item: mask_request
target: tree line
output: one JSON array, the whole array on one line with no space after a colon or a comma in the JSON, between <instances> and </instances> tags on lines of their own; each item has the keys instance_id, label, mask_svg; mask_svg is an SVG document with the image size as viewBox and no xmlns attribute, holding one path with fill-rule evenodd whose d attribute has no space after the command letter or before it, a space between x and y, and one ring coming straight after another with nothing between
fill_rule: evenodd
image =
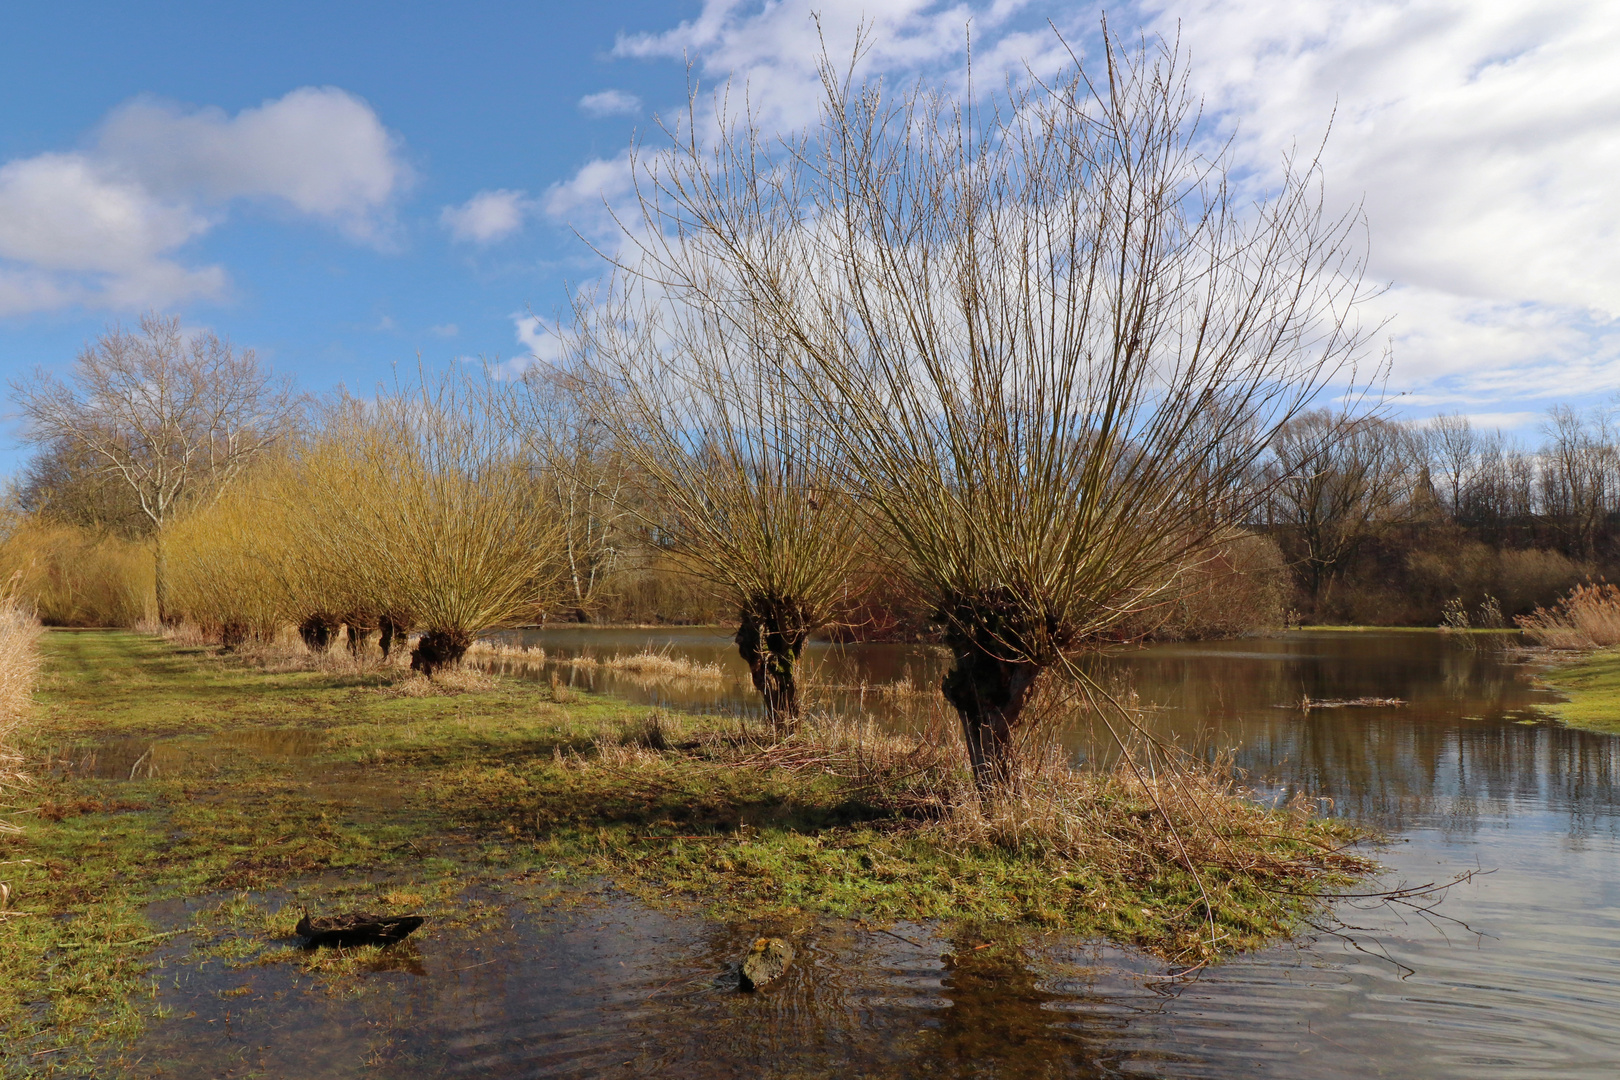
<instances>
[{"instance_id":1,"label":"tree line","mask_svg":"<svg viewBox=\"0 0 1620 1080\"><path fill-rule=\"evenodd\" d=\"M1279 543L1292 570L1295 608L1301 617L1330 622L1432 626L1447 618L1494 626L1548 604L1579 582L1605 576L1620 558L1620 435L1611 409L1558 406L1548 412L1533 443L1477 428L1461 414L1404 422L1377 416L1349 416L1319 408L1280 427L1258 482L1268 493L1251 525Z\"/></svg>"}]
</instances>

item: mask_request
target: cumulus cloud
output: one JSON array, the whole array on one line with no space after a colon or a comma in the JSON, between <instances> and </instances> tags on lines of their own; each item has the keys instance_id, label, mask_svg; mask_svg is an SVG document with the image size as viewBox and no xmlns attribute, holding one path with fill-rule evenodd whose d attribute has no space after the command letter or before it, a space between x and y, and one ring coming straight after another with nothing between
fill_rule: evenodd
<instances>
[{"instance_id":1,"label":"cumulus cloud","mask_svg":"<svg viewBox=\"0 0 1620 1080\"><path fill-rule=\"evenodd\" d=\"M398 142L365 102L336 87L305 87L231 117L215 107L191 111L163 102L144 98L117 108L102 125L97 142L98 155L133 173L153 193L174 197L199 197L214 204L245 197L277 201L302 214L327 219L359 239L377 239L388 224L384 217L394 195L411 180L410 170L398 154Z\"/></svg>"},{"instance_id":2,"label":"cumulus cloud","mask_svg":"<svg viewBox=\"0 0 1620 1080\"><path fill-rule=\"evenodd\" d=\"M217 109L188 110L147 98L128 103L110 114L85 150L15 159L0 166L0 314L16 314L77 304L117 308L163 307L197 298L219 297L229 286L222 266L186 266L177 257L181 249L224 220L232 203L244 199L276 205L289 212L327 222L353 238L372 243L386 242L394 199L411 178L393 137L363 101L335 88L304 88L231 117Z\"/></svg>"},{"instance_id":3,"label":"cumulus cloud","mask_svg":"<svg viewBox=\"0 0 1620 1080\"><path fill-rule=\"evenodd\" d=\"M600 118L615 115L636 115L642 111L642 101L635 95L615 88L583 96L578 103L581 110L594 117Z\"/></svg>"},{"instance_id":4,"label":"cumulus cloud","mask_svg":"<svg viewBox=\"0 0 1620 1080\"><path fill-rule=\"evenodd\" d=\"M497 189L479 192L466 202L458 206L447 206L441 212L441 220L456 241L489 244L507 238L520 230L531 208L531 201L524 191Z\"/></svg>"}]
</instances>

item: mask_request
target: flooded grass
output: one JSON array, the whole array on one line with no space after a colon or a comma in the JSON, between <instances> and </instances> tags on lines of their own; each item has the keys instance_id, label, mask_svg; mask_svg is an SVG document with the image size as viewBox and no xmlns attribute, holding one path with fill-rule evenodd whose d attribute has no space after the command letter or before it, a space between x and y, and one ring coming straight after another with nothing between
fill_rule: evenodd
<instances>
[{"instance_id":1,"label":"flooded grass","mask_svg":"<svg viewBox=\"0 0 1620 1080\"><path fill-rule=\"evenodd\" d=\"M1569 659L1560 660L1542 676L1542 683L1566 696L1566 701L1545 706L1545 710L1570 727L1607 734L1620 734L1620 651L1607 650Z\"/></svg>"},{"instance_id":2,"label":"flooded grass","mask_svg":"<svg viewBox=\"0 0 1620 1080\"><path fill-rule=\"evenodd\" d=\"M152 956L169 965L218 963L235 972L288 966L334 993L356 992L355 976L411 957L410 949L306 953L289 938L298 912L361 909L429 916L421 935L475 935L504 918L492 894L545 896L609 883L649 903L731 919L959 920L1054 928L1201 960L1212 916L1220 952L1251 948L1288 931L1322 893L1365 865L1321 856L1350 839L1348 829L1299 814L1246 810L1275 840L1224 839L1299 872L1247 878L1204 866L1211 915L1192 876L1164 859L1145 793L1104 777L1086 797L1122 830L1064 851L1035 836L953 829L939 802L942 765L918 758L920 744L855 726L773 744L739 720L674 714L578 694L562 705L542 683L484 676L414 688L406 672L278 670L126 633L50 634L34 757L47 763L10 812L26 828L0 838L15 915L0 921L0 1076L63 1075L121 1075L120 1051L165 1010ZM151 905L188 897L185 919L165 925Z\"/></svg>"}]
</instances>

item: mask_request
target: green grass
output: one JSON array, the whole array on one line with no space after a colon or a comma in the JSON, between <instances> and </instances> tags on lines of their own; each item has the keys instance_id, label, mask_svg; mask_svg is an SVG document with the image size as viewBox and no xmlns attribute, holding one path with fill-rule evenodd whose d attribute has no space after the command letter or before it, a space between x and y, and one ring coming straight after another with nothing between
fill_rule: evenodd
<instances>
[{"instance_id":1,"label":"green grass","mask_svg":"<svg viewBox=\"0 0 1620 1080\"><path fill-rule=\"evenodd\" d=\"M1544 675L1541 680L1545 686L1566 695L1568 701L1542 707L1570 727L1610 734L1620 734L1620 650L1606 650L1560 665Z\"/></svg>"},{"instance_id":2,"label":"green grass","mask_svg":"<svg viewBox=\"0 0 1620 1080\"><path fill-rule=\"evenodd\" d=\"M302 953L284 944L293 918L274 910L281 903L421 911L439 927L475 924L491 911L468 897L473 888L612 884L655 904L684 904L716 915L969 920L1048 926L1185 956L1206 933L1197 883L1183 868L1161 862L1140 873L1105 872L1029 850L945 842L844 781L813 771L737 768L679 748L618 762L599 750L634 737L649 709L596 697L554 702L548 686L511 677L477 691L416 698L398 693L396 677L267 672L228 658L119 631L48 634L39 715L28 746L37 760L49 750L120 737L164 737L159 777L130 780L67 779L39 769L35 787L9 814L25 831L0 835L0 878L12 886L14 916L0 919L0 1077L78 1074L136 1035L159 1014L148 955L165 941L185 947L175 962L295 963L330 979L349 978L375 958ZM1268 881L1268 890L1206 874L1224 950L1250 948L1285 933L1338 878ZM289 760L236 733L290 728L319 732L313 756ZM1320 820L1278 827L1278 846L1342 845L1349 831ZM147 918L151 902L181 896L206 898L188 924L163 928ZM689 732L736 722L685 716L678 723ZM1121 805L1121 817L1149 811Z\"/></svg>"}]
</instances>

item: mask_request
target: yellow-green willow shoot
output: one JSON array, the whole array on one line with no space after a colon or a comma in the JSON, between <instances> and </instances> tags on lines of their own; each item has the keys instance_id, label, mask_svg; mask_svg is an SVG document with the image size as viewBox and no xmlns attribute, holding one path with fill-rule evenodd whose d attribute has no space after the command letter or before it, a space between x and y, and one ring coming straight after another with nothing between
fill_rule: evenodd
<instances>
[{"instance_id":1,"label":"yellow-green willow shoot","mask_svg":"<svg viewBox=\"0 0 1620 1080\"><path fill-rule=\"evenodd\" d=\"M287 461L263 462L206 508L169 526L170 606L229 648L248 641L271 642L284 624L297 621L301 614L288 578L302 565L289 543L288 518L297 508L280 498L283 475L290 470Z\"/></svg>"},{"instance_id":2,"label":"yellow-green willow shoot","mask_svg":"<svg viewBox=\"0 0 1620 1080\"><path fill-rule=\"evenodd\" d=\"M458 662L478 631L533 616L554 599L560 577L563 528L555 508L546 504L533 461L508 437L508 389L492 380L449 375L380 397L369 409L349 408L324 431L317 467L308 471L307 490L314 512L308 516L308 542L342 563L359 590L346 602L423 628L413 657L413 667L428 673Z\"/></svg>"}]
</instances>

